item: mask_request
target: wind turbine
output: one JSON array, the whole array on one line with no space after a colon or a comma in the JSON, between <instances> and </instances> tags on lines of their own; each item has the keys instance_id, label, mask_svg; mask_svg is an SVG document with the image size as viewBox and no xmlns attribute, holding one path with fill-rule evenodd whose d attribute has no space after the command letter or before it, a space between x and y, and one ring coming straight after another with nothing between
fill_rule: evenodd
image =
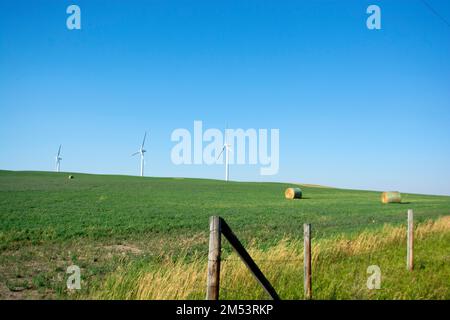
<instances>
[{"instance_id":1,"label":"wind turbine","mask_svg":"<svg viewBox=\"0 0 450 320\"><path fill-rule=\"evenodd\" d=\"M56 172L60 172L60 161L63 159L60 157L61 149L62 145L60 145L58 151L56 158L55 156L56 160Z\"/></svg>"},{"instance_id":2,"label":"wind turbine","mask_svg":"<svg viewBox=\"0 0 450 320\"><path fill-rule=\"evenodd\" d=\"M134 156L140 154L141 158L141 165L140 176L144 176L144 154L146 151L145 149L144 151L144 146L146 138L147 132L145 132L142 144L139 150L133 154L131 155Z\"/></svg>"},{"instance_id":3,"label":"wind turbine","mask_svg":"<svg viewBox=\"0 0 450 320\"><path fill-rule=\"evenodd\" d=\"M225 181L229 181L229 151L232 151L231 146L231 145L227 143L227 130L225 130L225 139L224 144L220 153L219 154L217 159L219 159L222 154L225 150Z\"/></svg>"}]
</instances>

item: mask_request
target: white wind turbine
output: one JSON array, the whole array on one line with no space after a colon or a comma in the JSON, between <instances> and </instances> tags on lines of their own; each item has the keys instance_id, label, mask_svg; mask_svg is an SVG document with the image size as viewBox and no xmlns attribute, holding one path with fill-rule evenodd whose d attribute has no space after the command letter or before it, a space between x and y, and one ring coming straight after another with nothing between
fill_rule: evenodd
<instances>
[{"instance_id":1,"label":"white wind turbine","mask_svg":"<svg viewBox=\"0 0 450 320\"><path fill-rule=\"evenodd\" d=\"M231 146L231 145L227 143L227 130L225 130L225 139L224 144L220 153L219 154L217 159L219 159L222 154L225 150L225 181L229 181L229 152L232 151Z\"/></svg>"},{"instance_id":2,"label":"white wind turbine","mask_svg":"<svg viewBox=\"0 0 450 320\"><path fill-rule=\"evenodd\" d=\"M144 154L146 151L145 149L144 151L144 146L146 138L147 132L145 132L145 133L142 144L139 150L133 154L131 155L134 156L140 154L141 158L141 165L140 176L144 176Z\"/></svg>"},{"instance_id":3,"label":"white wind turbine","mask_svg":"<svg viewBox=\"0 0 450 320\"><path fill-rule=\"evenodd\" d=\"M60 172L60 161L63 159L60 157L61 149L62 146L60 144L58 151L58 152L55 158L56 162L56 172Z\"/></svg>"}]
</instances>

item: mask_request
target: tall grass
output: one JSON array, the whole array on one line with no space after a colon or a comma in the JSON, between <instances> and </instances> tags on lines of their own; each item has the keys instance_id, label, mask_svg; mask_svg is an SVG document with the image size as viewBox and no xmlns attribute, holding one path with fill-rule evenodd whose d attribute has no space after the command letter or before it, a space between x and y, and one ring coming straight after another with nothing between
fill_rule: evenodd
<instances>
[{"instance_id":1,"label":"tall grass","mask_svg":"<svg viewBox=\"0 0 450 320\"><path fill-rule=\"evenodd\" d=\"M406 228L387 225L379 232L366 231L348 239L343 235L327 240L313 241L312 249L313 277L313 297L317 299L450 299L450 215L434 221L426 221L415 228L416 242L416 269L412 272L406 271ZM156 264L145 265L134 262L115 271L102 283L94 287L87 295L79 298L110 299L204 299L207 261L204 255L189 258L165 259ZM284 239L277 244L265 250L260 249L255 243L249 246L248 251L278 292L282 299L303 299L303 244L298 240ZM234 253L224 252L221 266L220 299L268 299L244 265ZM366 284L368 275L366 271L368 266L375 264L382 269L382 288L378 290L368 290Z\"/></svg>"}]
</instances>

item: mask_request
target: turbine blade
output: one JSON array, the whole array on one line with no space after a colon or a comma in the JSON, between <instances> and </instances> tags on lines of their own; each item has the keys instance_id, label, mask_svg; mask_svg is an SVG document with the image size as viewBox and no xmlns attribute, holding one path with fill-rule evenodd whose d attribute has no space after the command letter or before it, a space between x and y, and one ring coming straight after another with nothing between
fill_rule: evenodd
<instances>
[{"instance_id":1,"label":"turbine blade","mask_svg":"<svg viewBox=\"0 0 450 320\"><path fill-rule=\"evenodd\" d=\"M145 132L142 144L141 148L143 148L145 143L147 132Z\"/></svg>"},{"instance_id":2,"label":"turbine blade","mask_svg":"<svg viewBox=\"0 0 450 320\"><path fill-rule=\"evenodd\" d=\"M140 152L140 151L134 153L130 156L134 156L141 153Z\"/></svg>"},{"instance_id":3,"label":"turbine blade","mask_svg":"<svg viewBox=\"0 0 450 320\"><path fill-rule=\"evenodd\" d=\"M61 149L61 145L62 146L61 144L59 147L57 156L59 157Z\"/></svg>"},{"instance_id":4,"label":"turbine blade","mask_svg":"<svg viewBox=\"0 0 450 320\"><path fill-rule=\"evenodd\" d=\"M219 159L225 149L225 147L223 147L217 158L218 159Z\"/></svg>"}]
</instances>

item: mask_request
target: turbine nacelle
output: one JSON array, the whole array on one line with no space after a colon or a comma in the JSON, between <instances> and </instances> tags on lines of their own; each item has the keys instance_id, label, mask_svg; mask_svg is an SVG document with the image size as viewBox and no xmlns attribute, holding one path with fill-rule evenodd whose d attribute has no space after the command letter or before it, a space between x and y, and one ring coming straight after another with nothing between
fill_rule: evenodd
<instances>
[{"instance_id":1,"label":"turbine nacelle","mask_svg":"<svg viewBox=\"0 0 450 320\"><path fill-rule=\"evenodd\" d=\"M225 150L227 151L231 151L232 153L231 145L229 144L224 144L221 150L221 151L218 156L217 159L219 159L222 154ZM226 158L228 157L226 154Z\"/></svg>"}]
</instances>

